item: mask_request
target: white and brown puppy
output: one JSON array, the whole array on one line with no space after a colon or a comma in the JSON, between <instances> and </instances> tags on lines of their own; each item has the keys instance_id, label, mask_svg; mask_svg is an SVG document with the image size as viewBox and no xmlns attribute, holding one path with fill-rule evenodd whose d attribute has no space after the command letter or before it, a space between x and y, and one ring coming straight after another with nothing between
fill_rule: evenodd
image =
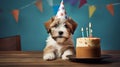
<instances>
[{"instance_id":1,"label":"white and brown puppy","mask_svg":"<svg viewBox=\"0 0 120 67\"><path fill-rule=\"evenodd\" d=\"M49 34L49 36L46 41L47 43L45 48L44 49L43 59L46 60L53 60L57 58L62 58L64 60L69 58L66 56L70 55L74 55L75 53L74 47L73 43L72 36L77 26L77 23L70 18L66 18L68 19L64 21L58 18L52 17L50 20L45 23L45 26Z\"/></svg>"}]
</instances>

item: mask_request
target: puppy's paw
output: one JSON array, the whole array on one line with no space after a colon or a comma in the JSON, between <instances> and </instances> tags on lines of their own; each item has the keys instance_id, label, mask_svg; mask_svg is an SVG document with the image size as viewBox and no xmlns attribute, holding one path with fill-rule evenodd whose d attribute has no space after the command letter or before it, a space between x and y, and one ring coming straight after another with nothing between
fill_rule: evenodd
<instances>
[{"instance_id":1,"label":"puppy's paw","mask_svg":"<svg viewBox=\"0 0 120 67\"><path fill-rule=\"evenodd\" d=\"M69 55L73 55L72 51L68 50L67 50L63 53L62 58L64 60L68 60L69 58L68 57Z\"/></svg>"},{"instance_id":2,"label":"puppy's paw","mask_svg":"<svg viewBox=\"0 0 120 67\"><path fill-rule=\"evenodd\" d=\"M43 58L45 60L49 60L47 61L51 60L54 60L56 58L54 53L48 53L44 55Z\"/></svg>"},{"instance_id":3,"label":"puppy's paw","mask_svg":"<svg viewBox=\"0 0 120 67\"><path fill-rule=\"evenodd\" d=\"M70 59L66 56L68 55L62 55L62 60L67 60Z\"/></svg>"}]
</instances>

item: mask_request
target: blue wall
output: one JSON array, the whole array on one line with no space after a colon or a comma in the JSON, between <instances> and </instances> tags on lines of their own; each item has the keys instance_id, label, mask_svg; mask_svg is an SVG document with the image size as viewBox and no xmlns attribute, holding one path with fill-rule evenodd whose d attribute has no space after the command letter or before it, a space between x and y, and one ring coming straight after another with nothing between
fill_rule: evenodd
<instances>
[{"instance_id":1,"label":"blue wall","mask_svg":"<svg viewBox=\"0 0 120 67\"><path fill-rule=\"evenodd\" d=\"M36 0L0 0L0 9L4 10L2 11L4 12L0 13L0 37L4 37L8 36L17 35L17 34L21 35L21 42L22 50L25 51L30 51L35 50L33 51L39 50L43 50L43 49L45 46L45 41L48 35L46 31L44 26L44 22L46 22L51 16L55 15L52 7L50 7L46 0L42 0L43 2L43 12L40 12L34 4L29 7L28 7L24 9L20 10L19 21L20 22L16 23L10 11L14 9L19 9L19 8L28 4ZM76 39L77 38L81 36L80 29L82 27L86 27L88 24L88 22L92 22L93 26L93 35L102 39L101 42L101 46L102 50L119 50L120 48L119 40L120 34L120 25L119 27L120 21L120 5L115 5L114 8L115 15L113 16L111 16L111 15L105 7L106 7L106 4L113 3L120 3L120 0L88 0L88 3L92 5L92 4L96 6L97 8L97 9L92 18L89 19L88 16L88 6L83 6L82 8L78 8L78 5L79 3L73 6L72 7L69 3L65 3L65 8L69 17L70 15L78 24L77 30L75 31L74 38L74 43ZM61 0L54 0L54 5L57 4L59 4Z\"/></svg>"}]
</instances>

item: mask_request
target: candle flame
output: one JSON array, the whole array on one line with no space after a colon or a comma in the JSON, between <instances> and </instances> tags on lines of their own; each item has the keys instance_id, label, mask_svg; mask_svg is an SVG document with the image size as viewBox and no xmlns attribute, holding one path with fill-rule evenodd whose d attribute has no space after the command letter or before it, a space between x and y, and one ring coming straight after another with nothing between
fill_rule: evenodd
<instances>
[{"instance_id":1,"label":"candle flame","mask_svg":"<svg viewBox=\"0 0 120 67\"><path fill-rule=\"evenodd\" d=\"M81 29L82 33L83 31L83 26Z\"/></svg>"},{"instance_id":2,"label":"candle flame","mask_svg":"<svg viewBox=\"0 0 120 67\"><path fill-rule=\"evenodd\" d=\"M89 27L92 27L92 25L90 21L89 23Z\"/></svg>"}]
</instances>

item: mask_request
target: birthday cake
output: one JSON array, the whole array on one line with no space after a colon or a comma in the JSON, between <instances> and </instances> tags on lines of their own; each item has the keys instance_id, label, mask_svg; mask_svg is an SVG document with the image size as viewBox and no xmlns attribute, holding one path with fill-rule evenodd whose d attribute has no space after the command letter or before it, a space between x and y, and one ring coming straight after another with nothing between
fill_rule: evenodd
<instances>
[{"instance_id":1,"label":"birthday cake","mask_svg":"<svg viewBox=\"0 0 120 67\"><path fill-rule=\"evenodd\" d=\"M77 38L76 51L76 57L81 58L91 58L100 57L101 56L100 43L100 38L91 37L87 37L85 38Z\"/></svg>"},{"instance_id":2,"label":"birthday cake","mask_svg":"<svg viewBox=\"0 0 120 67\"><path fill-rule=\"evenodd\" d=\"M87 36L85 38L84 33L83 27L81 28L82 36L83 37L77 38L76 42L77 40L76 45L76 57L79 58L96 58L97 56L97 58L101 56L101 52L100 43L100 38L95 37L94 38L92 34L93 30L92 32L92 26L90 22L89 24L89 28L90 29L86 28L86 32Z\"/></svg>"}]
</instances>

